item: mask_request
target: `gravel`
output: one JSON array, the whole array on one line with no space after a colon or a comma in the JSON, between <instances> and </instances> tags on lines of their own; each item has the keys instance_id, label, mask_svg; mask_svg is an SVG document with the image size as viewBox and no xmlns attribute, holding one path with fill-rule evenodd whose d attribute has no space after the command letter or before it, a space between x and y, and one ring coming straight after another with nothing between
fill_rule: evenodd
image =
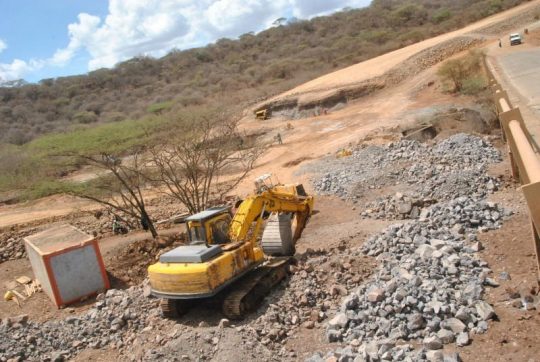
<instances>
[{"instance_id":1,"label":"gravel","mask_svg":"<svg viewBox=\"0 0 540 362\"><path fill-rule=\"evenodd\" d=\"M62 320L36 323L23 316L2 319L0 334L11 337L0 339L0 360L70 359L86 348L113 348L128 356L133 355L132 345L146 346L135 358L145 360L162 360L226 358L224 344L237 338L242 345L263 359L286 360L299 357L285 348L285 342L302 328L319 330L329 341L340 344L326 354L316 353L308 360L321 361L331 358L341 361L416 360L459 360L459 354L443 352L444 344L463 346L471 344L475 334L485 333L496 312L481 298L485 287L494 287L497 283L486 263L477 256L482 247L476 237L477 233L497 229L511 213L495 203L484 201L484 197L498 187L498 182L485 174L488 165L500 159L498 152L480 137L458 134L431 147L412 141L400 141L384 147L369 147L355 151L351 157L322 165L328 174L319 179L321 188L348 198L381 182L391 184L400 178L417 187L414 192L390 195L385 200L392 200L381 216L390 219L398 212L413 220L390 226L367 240L362 247L351 247L348 239L331 248L305 251L290 268L291 276L267 298L255 316L239 326L231 326L229 321L218 321L214 327L202 326L198 329L161 318L156 299L147 297L144 285L123 290L111 290L101 295L89 310ZM534 305L535 299L518 295L521 305ZM461 177L465 182L446 182L433 189L435 183L444 180L457 180ZM152 343L145 344L141 336L152 336ZM332 168L338 170L336 179L330 177ZM374 258L379 266L373 275ZM209 333L201 333L201 328L208 329ZM495 188L486 187L491 181ZM469 177L478 177L472 183Z\"/></svg>"},{"instance_id":2,"label":"gravel","mask_svg":"<svg viewBox=\"0 0 540 362\"><path fill-rule=\"evenodd\" d=\"M368 239L361 248L361 252L378 260L379 268L369 281L355 289L343 299L340 309L326 326L328 342L339 342L341 347L325 354L317 353L309 360L332 358L358 361L401 360L409 361L426 360L459 360L459 355L447 355L441 351L444 345L454 343L460 347L470 344L474 334L486 333L488 321L496 317L493 307L481 299L485 288L498 286L495 279L489 277L491 271L486 263L479 258L478 253L483 248L476 238L477 233L497 229L511 213L495 203L485 201L485 196L497 189L499 183L486 174L487 165L500 160L500 155L492 146L479 137L457 134L430 147L411 141L401 141L385 147L388 155L379 160L382 169L399 161L402 169L394 168L394 173L403 176L406 182L417 186L411 194L397 193L379 201L378 217L395 218L397 214L412 221L393 225ZM338 169L350 178L373 159L358 157L365 149L353 154L350 171ZM329 178L324 176L314 184L330 190L340 190L341 177L336 184L323 182ZM352 187L339 196L351 197ZM419 348L412 348L413 341ZM374 216L364 212L364 216Z\"/></svg>"},{"instance_id":3,"label":"gravel","mask_svg":"<svg viewBox=\"0 0 540 362\"><path fill-rule=\"evenodd\" d=\"M382 219L415 219L419 217L423 209L437 202L447 201L460 196L482 198L500 189L500 180L487 175L487 166L501 160L500 153L490 144L480 137L459 133L430 146L415 141L403 140L384 146L371 146L355 150L351 156L338 161L328 160L310 167L312 171L319 169L322 174L313 181L314 188L318 193L336 195L342 198L357 201L374 190L389 186L401 188L405 191L381 197L367 204L361 213L363 217Z\"/></svg>"},{"instance_id":4,"label":"gravel","mask_svg":"<svg viewBox=\"0 0 540 362\"><path fill-rule=\"evenodd\" d=\"M476 241L476 233L499 228L503 218L512 214L496 204L466 197L459 197L451 201L436 204L427 209L422 218L408 223L392 225L383 232L368 239L361 250L365 255L376 257L380 264L380 268L370 281L360 286L345 298L338 313L327 324L327 337L330 342L338 341L352 349L355 356L367 359L370 354L381 360L387 352L392 360L424 360L427 351L441 349L444 344L456 342L459 347L470 343L470 334L484 333L488 327L484 322L496 317L493 308L481 299L487 277L491 271L471 247ZM411 341L422 339L423 348L419 350L404 350L401 345L382 351L381 344L394 344L398 341ZM361 348L371 343L377 344L377 353ZM358 341L363 342L359 349L353 346Z\"/></svg>"},{"instance_id":5,"label":"gravel","mask_svg":"<svg viewBox=\"0 0 540 362\"><path fill-rule=\"evenodd\" d=\"M110 347L120 349L126 348L136 335L148 327L153 325L160 319L159 310L156 306L156 300L145 298L140 287L134 287L124 290L109 290L104 294L99 295L93 307L84 313L61 320L53 320L43 323L29 321L27 316L21 316L2 319L0 326L0 334L9 338L0 338L0 361L5 361L12 358L16 360L42 360L48 358L52 360L62 360L72 357L85 348L101 348Z\"/></svg>"}]
</instances>

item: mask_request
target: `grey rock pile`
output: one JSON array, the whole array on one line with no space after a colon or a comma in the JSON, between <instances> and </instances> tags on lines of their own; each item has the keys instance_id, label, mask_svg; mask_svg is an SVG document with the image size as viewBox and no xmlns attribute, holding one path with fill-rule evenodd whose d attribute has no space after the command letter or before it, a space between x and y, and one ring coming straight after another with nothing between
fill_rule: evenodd
<instances>
[{"instance_id":1,"label":"grey rock pile","mask_svg":"<svg viewBox=\"0 0 540 362\"><path fill-rule=\"evenodd\" d=\"M418 220L409 223L390 226L383 232L369 239L364 245L362 251L367 255L377 257L381 267L369 283L362 285L344 299L339 312L328 321L327 337L330 342L342 342L348 348L345 354L358 361L400 360L411 361L428 359L446 344L453 343L462 346L469 344L473 335L486 332L488 325L487 321L495 317L494 309L481 299L484 287L492 285L489 266L475 255L483 246L477 241L476 232L499 228L503 218L511 214L496 204L466 197L461 197L449 202L436 204L425 210ZM420 340L423 346L421 350L415 351L408 345L397 345L397 341L407 341ZM338 354L344 355L343 348Z\"/></svg>"},{"instance_id":2,"label":"grey rock pile","mask_svg":"<svg viewBox=\"0 0 540 362\"><path fill-rule=\"evenodd\" d=\"M390 184L395 184L400 173L394 172L396 163L400 161L404 154L413 157L419 157L419 151L422 145L416 142L404 141L399 142L404 147L394 147L394 144L384 147L376 146L370 146L354 150L351 156L342 158L337 160L333 158L318 162L314 165L307 166L304 170L320 173L323 175L313 180L313 184L315 191L319 194L327 194L336 195L345 199L355 199L367 189L371 189Z\"/></svg>"},{"instance_id":3,"label":"grey rock pile","mask_svg":"<svg viewBox=\"0 0 540 362\"><path fill-rule=\"evenodd\" d=\"M328 250L309 250L299 258L297 264L291 266L292 275L282 289L278 290L268 297L262 308L264 312L249 325L256 339L269 348L280 351L287 338L295 334L299 328L313 329L323 327L323 323L339 304L341 299L351 291L358 287L370 272L369 261L358 248L352 249L343 241L339 246ZM288 357L287 353L283 352L280 357Z\"/></svg>"},{"instance_id":4,"label":"grey rock pile","mask_svg":"<svg viewBox=\"0 0 540 362\"><path fill-rule=\"evenodd\" d=\"M487 175L487 168L490 164L501 161L500 153L482 138L461 133L450 137L430 147L415 141L403 140L381 147L372 146L354 151L352 156L334 164L332 168L322 166L323 175L314 181L314 186L318 193L333 194L346 199L357 200L370 190L391 185L401 185L405 191L382 197L366 205L361 215L365 217L384 219L411 219L418 218L423 208L437 202L450 200L462 196L482 198L500 189L500 180Z\"/></svg>"},{"instance_id":5,"label":"grey rock pile","mask_svg":"<svg viewBox=\"0 0 540 362\"><path fill-rule=\"evenodd\" d=\"M468 35L466 36L460 36L440 43L432 47L426 49L410 57L383 75L387 84L397 84L410 77L449 58L453 55L464 51L471 48L484 40L475 36Z\"/></svg>"},{"instance_id":6,"label":"grey rock pile","mask_svg":"<svg viewBox=\"0 0 540 362\"><path fill-rule=\"evenodd\" d=\"M83 314L70 317L63 320L41 323L28 320L27 316L14 317L2 319L0 326L0 335L5 337L0 339L0 361L15 360L43 360L62 361L74 356L83 349L111 347L121 350L127 346L136 338L137 334L152 326L154 322L161 319L159 310L156 306L156 300L144 298L141 288L133 287L126 290L109 290L104 294L100 295L94 306Z\"/></svg>"},{"instance_id":7,"label":"grey rock pile","mask_svg":"<svg viewBox=\"0 0 540 362\"><path fill-rule=\"evenodd\" d=\"M417 219L424 208L436 202L435 200L422 197L419 193L411 192L401 193L399 192L394 195L381 198L374 202L368 203L365 210L361 214L361 216L379 219L397 220L410 219Z\"/></svg>"}]
</instances>

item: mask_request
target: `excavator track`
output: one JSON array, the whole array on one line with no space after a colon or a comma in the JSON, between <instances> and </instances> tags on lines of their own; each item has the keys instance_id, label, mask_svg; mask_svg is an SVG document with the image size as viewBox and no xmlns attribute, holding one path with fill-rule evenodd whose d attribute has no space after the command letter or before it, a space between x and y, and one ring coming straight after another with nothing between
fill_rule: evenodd
<instances>
[{"instance_id":1,"label":"excavator track","mask_svg":"<svg viewBox=\"0 0 540 362\"><path fill-rule=\"evenodd\" d=\"M295 246L292 229L292 215L289 213L272 213L268 220L262 236L261 245L265 254L272 256L293 256L295 252Z\"/></svg>"},{"instance_id":2,"label":"excavator track","mask_svg":"<svg viewBox=\"0 0 540 362\"><path fill-rule=\"evenodd\" d=\"M228 293L224 298L222 308L225 315L230 319L241 319L249 312L255 309L274 286L287 276L287 267L291 259L287 257L272 259L269 263L258 268L239 281L233 286L233 290Z\"/></svg>"},{"instance_id":3,"label":"excavator track","mask_svg":"<svg viewBox=\"0 0 540 362\"><path fill-rule=\"evenodd\" d=\"M168 299L160 299L160 306L162 311L162 315L167 318L171 319L175 319L180 317L188 311L188 307L187 302L182 300Z\"/></svg>"}]
</instances>

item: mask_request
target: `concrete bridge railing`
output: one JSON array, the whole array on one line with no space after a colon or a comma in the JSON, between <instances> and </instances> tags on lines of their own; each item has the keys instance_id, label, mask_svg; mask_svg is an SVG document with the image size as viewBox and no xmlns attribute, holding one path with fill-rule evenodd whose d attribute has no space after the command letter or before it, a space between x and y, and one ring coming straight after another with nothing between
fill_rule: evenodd
<instances>
[{"instance_id":1,"label":"concrete bridge railing","mask_svg":"<svg viewBox=\"0 0 540 362\"><path fill-rule=\"evenodd\" d=\"M492 93L494 102L497 108L500 123L503 134L503 138L506 143L512 170L512 174L515 180L521 183L523 192L528 206L532 227L532 238L538 264L538 275L537 280L540 284L540 177L540 157L539 152L523 119L520 109L512 106L507 93L496 80L485 58L484 60L484 66L489 82L489 87Z\"/></svg>"}]
</instances>

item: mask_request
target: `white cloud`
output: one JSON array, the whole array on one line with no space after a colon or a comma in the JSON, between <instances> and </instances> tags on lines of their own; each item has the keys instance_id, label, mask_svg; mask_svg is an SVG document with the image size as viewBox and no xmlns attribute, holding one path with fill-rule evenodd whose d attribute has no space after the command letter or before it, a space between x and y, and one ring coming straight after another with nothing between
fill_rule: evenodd
<instances>
[{"instance_id":1,"label":"white cloud","mask_svg":"<svg viewBox=\"0 0 540 362\"><path fill-rule=\"evenodd\" d=\"M260 30L267 27L268 23L281 16L287 9L287 1L257 0L249 0L245 1L233 0L218 0L209 6L204 13L207 22L202 24L206 30L216 36L230 36L234 37L253 30Z\"/></svg>"},{"instance_id":2,"label":"white cloud","mask_svg":"<svg viewBox=\"0 0 540 362\"><path fill-rule=\"evenodd\" d=\"M170 50L175 43L180 43L182 38L189 33L190 25L186 16L191 6L189 1L157 0L141 0L129 1L111 0L109 6L109 13L100 27L90 35L88 41L82 41L92 58L89 64L90 69L112 66L119 61L127 59L137 55L155 55L165 49Z\"/></svg>"},{"instance_id":3,"label":"white cloud","mask_svg":"<svg viewBox=\"0 0 540 362\"><path fill-rule=\"evenodd\" d=\"M58 49L50 60L51 63L55 65L63 65L70 61L77 51L89 41L91 41L91 36L98 28L100 21L99 17L90 15L85 13L78 14L79 23L68 24L68 32L70 40L68 46L62 49Z\"/></svg>"},{"instance_id":4,"label":"white cloud","mask_svg":"<svg viewBox=\"0 0 540 362\"><path fill-rule=\"evenodd\" d=\"M6 42L1 39L0 40L0 53L7 48L7 46Z\"/></svg>"},{"instance_id":5,"label":"white cloud","mask_svg":"<svg viewBox=\"0 0 540 362\"><path fill-rule=\"evenodd\" d=\"M320 15L328 14L346 7L351 7L356 8L368 6L371 2L371 0L293 0L292 2L294 10L293 12L296 17L301 18L309 18Z\"/></svg>"},{"instance_id":6,"label":"white cloud","mask_svg":"<svg viewBox=\"0 0 540 362\"><path fill-rule=\"evenodd\" d=\"M19 79L23 78L25 74L41 69L45 64L45 62L40 60L31 60L27 62L23 60L18 59L14 59L11 63L0 63L0 83L7 81Z\"/></svg>"},{"instance_id":7,"label":"white cloud","mask_svg":"<svg viewBox=\"0 0 540 362\"><path fill-rule=\"evenodd\" d=\"M65 48L59 49L48 59L28 62L15 60L10 64L0 64L0 79L12 79L44 66L65 66L79 52L86 51L90 57L88 65L89 70L105 67L110 67L121 61L140 55L161 56L174 48L181 49L204 45L223 37L236 37L244 33L252 31L258 32L269 27L276 19L293 15L298 18L309 18L323 14L327 14L345 7L360 7L369 5L370 0L173 0L109 0L108 13L103 20L96 16L84 13L79 14L77 21L68 26L69 42ZM0 52L4 43L0 41Z\"/></svg>"}]
</instances>

